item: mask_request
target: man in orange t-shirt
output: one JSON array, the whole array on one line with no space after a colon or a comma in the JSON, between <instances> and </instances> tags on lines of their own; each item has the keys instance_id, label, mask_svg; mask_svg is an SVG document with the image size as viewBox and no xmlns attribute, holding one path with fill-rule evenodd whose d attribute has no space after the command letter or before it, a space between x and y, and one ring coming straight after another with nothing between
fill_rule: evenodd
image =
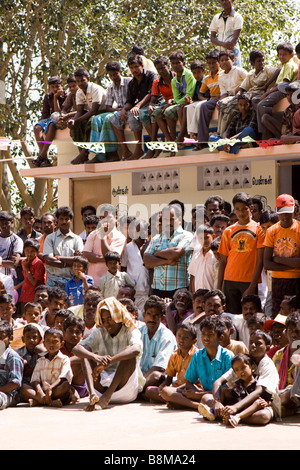
<instances>
[{"instance_id":1,"label":"man in orange t-shirt","mask_svg":"<svg viewBox=\"0 0 300 470\"><path fill-rule=\"evenodd\" d=\"M300 223L294 218L295 202L293 196L286 194L282 194L276 200L276 212L280 220L268 229L266 233L265 243L264 264L265 269L272 271L272 313L273 319L279 313L281 301L285 295L291 296L300 294Z\"/></svg>"},{"instance_id":2,"label":"man in orange t-shirt","mask_svg":"<svg viewBox=\"0 0 300 470\"><path fill-rule=\"evenodd\" d=\"M259 224L252 219L252 215L253 205L251 196L245 193L237 193L233 199L233 203L234 211L238 218L238 222L226 228L223 233L218 251L220 255L218 282L217 288L223 291L226 297L226 311L235 314L242 314L241 300L245 295L257 293L257 285L259 281L263 266L264 234Z\"/></svg>"}]
</instances>

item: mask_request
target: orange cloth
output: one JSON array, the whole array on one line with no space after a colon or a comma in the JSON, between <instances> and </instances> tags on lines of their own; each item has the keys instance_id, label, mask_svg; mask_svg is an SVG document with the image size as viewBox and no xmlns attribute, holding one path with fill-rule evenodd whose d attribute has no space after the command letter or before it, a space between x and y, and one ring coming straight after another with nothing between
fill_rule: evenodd
<instances>
[{"instance_id":1,"label":"orange cloth","mask_svg":"<svg viewBox=\"0 0 300 470\"><path fill-rule=\"evenodd\" d=\"M173 385L177 387L187 382L184 376L189 365L193 355L198 349L194 344L190 349L187 355L183 358L178 349L171 354L165 373L166 376L173 377L177 376L175 381Z\"/></svg>"},{"instance_id":2,"label":"orange cloth","mask_svg":"<svg viewBox=\"0 0 300 470\"><path fill-rule=\"evenodd\" d=\"M264 247L264 234L259 224L252 220L246 225L239 225L238 222L226 228L223 233L218 252L227 257L227 262L224 274L224 280L240 282L251 282L255 268L257 259L257 249Z\"/></svg>"},{"instance_id":3,"label":"orange cloth","mask_svg":"<svg viewBox=\"0 0 300 470\"><path fill-rule=\"evenodd\" d=\"M288 228L282 228L279 222L267 229L265 240L265 246L273 248L273 256L290 257L300 257L300 222L294 219L292 226ZM300 277L300 269L294 269L283 271L272 271L272 278L279 278L292 279Z\"/></svg>"}]
</instances>

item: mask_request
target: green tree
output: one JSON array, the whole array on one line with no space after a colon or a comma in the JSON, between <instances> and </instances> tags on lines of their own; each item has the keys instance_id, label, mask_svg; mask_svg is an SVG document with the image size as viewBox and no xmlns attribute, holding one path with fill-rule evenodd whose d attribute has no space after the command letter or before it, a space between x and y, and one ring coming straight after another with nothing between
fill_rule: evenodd
<instances>
[{"instance_id":1,"label":"green tree","mask_svg":"<svg viewBox=\"0 0 300 470\"><path fill-rule=\"evenodd\" d=\"M188 63L197 58L205 59L205 53L214 46L210 43L208 28L213 15L220 10L219 2L208 0L204 1L190 0L101 0L2 0L0 18L0 78L6 85L6 103L0 106L0 136L22 140L21 149L2 151L0 157L10 160L18 155L27 159L38 153L33 139L32 124L40 119L42 98L47 89L48 76L59 74L64 79L81 65L88 69L94 81L105 83L105 65L110 59L120 60L126 67L126 60L133 44L142 44L145 48L147 57L153 58L160 54L167 55L178 48L185 51ZM235 7L243 16L245 21L240 42L245 67L249 67L247 58L250 50L257 47L265 50L268 59L274 62L277 41L294 39L298 9L296 2L288 0L251 0L247 1L235 0ZM7 166L11 174L20 197L24 204L34 207L37 214L43 213L55 203L55 182L37 179L30 185L19 176L19 167L14 160L0 163L0 205L4 208L11 208L11 189L7 183ZM29 158L24 164L32 165Z\"/></svg>"}]
</instances>

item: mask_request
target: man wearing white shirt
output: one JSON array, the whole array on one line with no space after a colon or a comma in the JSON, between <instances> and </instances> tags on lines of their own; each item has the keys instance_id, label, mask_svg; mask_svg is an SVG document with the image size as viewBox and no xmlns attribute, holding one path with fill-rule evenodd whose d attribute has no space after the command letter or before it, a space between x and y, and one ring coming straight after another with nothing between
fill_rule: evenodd
<instances>
[{"instance_id":1,"label":"man wearing white shirt","mask_svg":"<svg viewBox=\"0 0 300 470\"><path fill-rule=\"evenodd\" d=\"M95 83L90 82L89 74L86 69L80 67L74 74L77 84L79 88L76 93L76 103L77 111L74 117L68 121L68 127L71 129L70 134L73 140L79 142L89 142L91 127L91 120L93 116L105 111L105 104L106 92L103 87ZM80 164L87 161L89 153L87 149L81 149L79 155L71 161L71 164Z\"/></svg>"}]
</instances>

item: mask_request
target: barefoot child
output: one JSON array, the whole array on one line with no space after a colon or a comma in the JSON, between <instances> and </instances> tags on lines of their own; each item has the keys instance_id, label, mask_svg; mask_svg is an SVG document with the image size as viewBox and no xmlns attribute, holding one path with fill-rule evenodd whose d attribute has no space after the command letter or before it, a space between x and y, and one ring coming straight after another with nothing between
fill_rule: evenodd
<instances>
[{"instance_id":1,"label":"barefoot child","mask_svg":"<svg viewBox=\"0 0 300 470\"><path fill-rule=\"evenodd\" d=\"M44 332L44 345L47 351L39 358L33 372L31 379L31 387L32 398L29 400L30 406L44 406L61 407L71 402L71 390L72 372L69 358L61 353L60 350L63 344L63 333L57 328L51 327Z\"/></svg>"},{"instance_id":2,"label":"barefoot child","mask_svg":"<svg viewBox=\"0 0 300 470\"><path fill-rule=\"evenodd\" d=\"M193 355L198 350L195 345L197 338L197 332L194 326L188 323L186 324L180 324L176 332L177 350L173 352L169 360L165 373L166 378L164 380L159 386L151 386L146 389L145 395L150 401L166 403L165 399L168 395L168 389L175 387L177 390L184 387L186 382L184 375Z\"/></svg>"}]
</instances>

